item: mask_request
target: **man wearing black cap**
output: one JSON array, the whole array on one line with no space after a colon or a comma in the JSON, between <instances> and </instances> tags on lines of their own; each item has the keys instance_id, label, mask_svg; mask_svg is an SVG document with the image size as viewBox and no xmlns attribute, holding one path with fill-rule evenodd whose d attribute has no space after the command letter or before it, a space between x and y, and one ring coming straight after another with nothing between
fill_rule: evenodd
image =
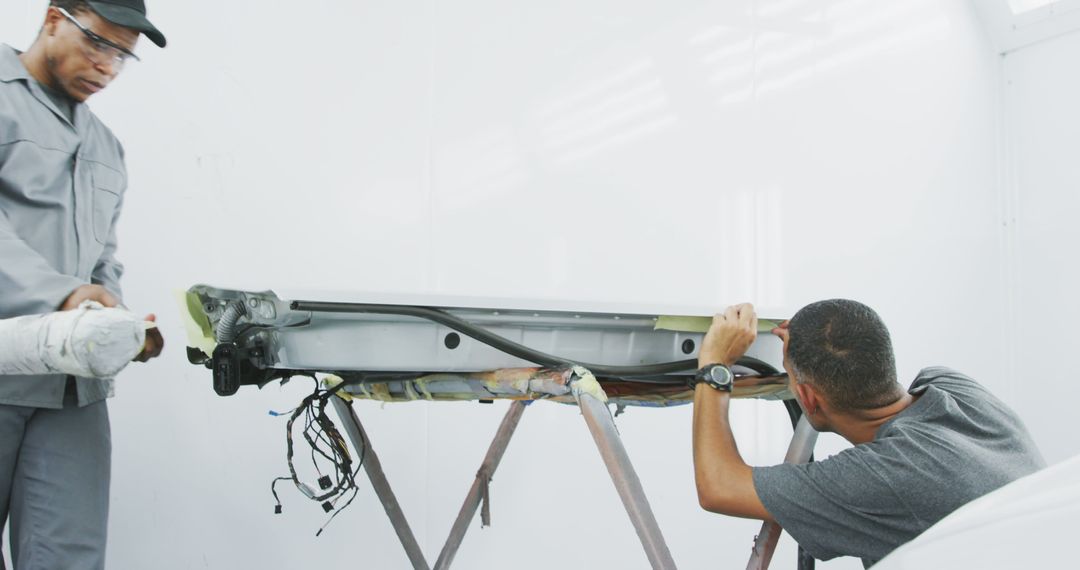
<instances>
[{"instance_id":1,"label":"man wearing black cap","mask_svg":"<svg viewBox=\"0 0 1080 570\"><path fill-rule=\"evenodd\" d=\"M124 267L116 260L116 225L127 184L123 150L118 140L84 104L90 96L106 87L136 56L134 51L140 33L162 48L166 39L147 19L143 0L52 0L37 39L25 53L0 45L0 319L70 309L89 299L111 307L121 304L120 276ZM6 376L0 379L0 530L5 519L10 519L11 558L17 569L104 569L109 494L111 437L105 400L113 394L113 380L52 376ZM164 341L154 328L138 361L158 356Z\"/></svg>"}]
</instances>

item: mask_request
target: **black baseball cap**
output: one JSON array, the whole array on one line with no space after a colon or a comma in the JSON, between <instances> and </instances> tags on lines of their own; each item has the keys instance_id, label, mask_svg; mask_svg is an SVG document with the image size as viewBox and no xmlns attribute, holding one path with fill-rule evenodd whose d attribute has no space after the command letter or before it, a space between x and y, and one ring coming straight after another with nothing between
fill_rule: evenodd
<instances>
[{"instance_id":1,"label":"black baseball cap","mask_svg":"<svg viewBox=\"0 0 1080 570\"><path fill-rule=\"evenodd\" d=\"M87 4L101 17L113 24L141 32L155 44L159 47L166 47L166 38L146 17L146 10L144 0L88 0Z\"/></svg>"}]
</instances>

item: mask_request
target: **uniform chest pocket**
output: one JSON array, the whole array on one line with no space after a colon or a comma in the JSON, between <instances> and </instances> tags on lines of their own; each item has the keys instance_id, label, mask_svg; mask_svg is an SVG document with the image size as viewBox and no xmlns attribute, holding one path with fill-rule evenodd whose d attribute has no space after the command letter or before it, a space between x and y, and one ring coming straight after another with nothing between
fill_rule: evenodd
<instances>
[{"instance_id":1,"label":"uniform chest pocket","mask_svg":"<svg viewBox=\"0 0 1080 570\"><path fill-rule=\"evenodd\" d=\"M119 207L121 194L123 187L123 175L107 167L97 165L92 169L93 203L93 229L95 240L104 245L110 236L115 215Z\"/></svg>"}]
</instances>

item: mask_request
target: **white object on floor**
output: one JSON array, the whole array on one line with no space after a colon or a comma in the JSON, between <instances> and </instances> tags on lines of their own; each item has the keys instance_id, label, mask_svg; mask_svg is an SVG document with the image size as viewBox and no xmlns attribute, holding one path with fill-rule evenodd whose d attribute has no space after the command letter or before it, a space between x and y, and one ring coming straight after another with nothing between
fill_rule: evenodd
<instances>
[{"instance_id":1,"label":"white object on floor","mask_svg":"<svg viewBox=\"0 0 1080 570\"><path fill-rule=\"evenodd\" d=\"M0 320L0 375L66 374L92 378L110 378L117 374L144 349L147 329L157 326L121 308L106 308L94 301L86 301L74 310Z\"/></svg>"},{"instance_id":2,"label":"white object on floor","mask_svg":"<svg viewBox=\"0 0 1080 570\"><path fill-rule=\"evenodd\" d=\"M892 553L874 566L874 570L894 570L948 568L978 568L988 570L1023 568L1070 568L1076 565L1074 540L1076 523L1080 516L1080 455L1015 481L962 507Z\"/></svg>"}]
</instances>

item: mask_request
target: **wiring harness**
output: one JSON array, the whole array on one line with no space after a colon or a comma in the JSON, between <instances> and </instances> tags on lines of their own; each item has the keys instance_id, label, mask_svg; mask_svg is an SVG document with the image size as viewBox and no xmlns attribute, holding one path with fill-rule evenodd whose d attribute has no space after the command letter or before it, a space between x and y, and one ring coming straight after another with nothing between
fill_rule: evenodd
<instances>
[{"instance_id":1,"label":"wiring harness","mask_svg":"<svg viewBox=\"0 0 1080 570\"><path fill-rule=\"evenodd\" d=\"M287 460L290 476L275 478L270 487L276 502L275 513L282 513L282 505L276 489L277 482L290 481L308 498L320 503L326 513L334 512L327 521L316 533L318 537L334 518L352 502L358 491L355 479L363 463L367 445L361 434L359 454L354 466L346 441L326 412L326 408L330 398L335 396L344 384L326 389L320 388L317 378L314 392L303 399L300 405L290 413L286 428ZM302 419L302 436L311 448L311 460L318 477L318 491L300 480L294 462L294 444L295 424L298 419ZM345 503L338 509L337 504L347 497ZM331 465L328 473L324 473L324 466ZM284 415L275 412L271 415Z\"/></svg>"}]
</instances>

